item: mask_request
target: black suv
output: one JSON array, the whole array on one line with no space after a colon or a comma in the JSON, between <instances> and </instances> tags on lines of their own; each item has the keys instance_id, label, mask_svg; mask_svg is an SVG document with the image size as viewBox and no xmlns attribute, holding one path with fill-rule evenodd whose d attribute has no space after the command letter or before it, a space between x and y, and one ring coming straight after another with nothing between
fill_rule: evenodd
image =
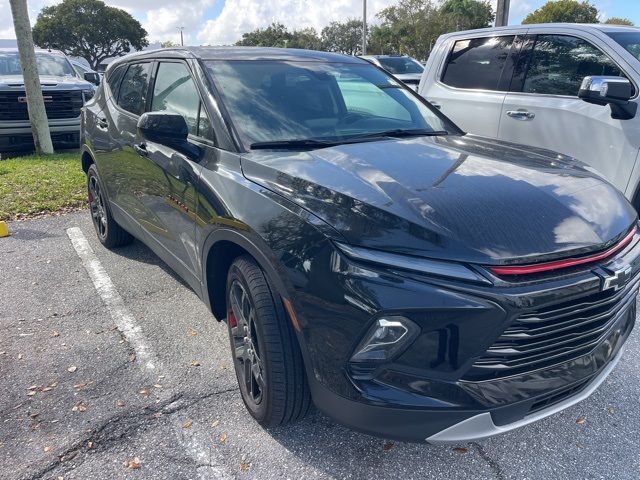
<instances>
[{"instance_id":1,"label":"black suv","mask_svg":"<svg viewBox=\"0 0 640 480\"><path fill-rule=\"evenodd\" d=\"M358 58L300 50L237 48L191 48L139 53L112 62L99 91L82 112L82 166L87 174L91 213L99 239L107 247L123 246L137 236L196 290L218 320L226 320L240 392L249 412L264 426L284 424L304 416L312 402L333 418L356 429L390 438L435 442L465 441L496 434L543 418L590 395L613 369L635 321L635 301L640 279L640 242L636 213L621 194L578 161L556 153L465 134L435 108L384 71Z\"/></svg>"}]
</instances>

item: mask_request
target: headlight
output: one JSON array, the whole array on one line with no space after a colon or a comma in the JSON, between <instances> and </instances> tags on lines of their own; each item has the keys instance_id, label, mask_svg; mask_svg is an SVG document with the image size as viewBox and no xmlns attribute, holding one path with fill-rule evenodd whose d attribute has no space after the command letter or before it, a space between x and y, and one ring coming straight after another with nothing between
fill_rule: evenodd
<instances>
[{"instance_id":1,"label":"headlight","mask_svg":"<svg viewBox=\"0 0 640 480\"><path fill-rule=\"evenodd\" d=\"M389 316L377 319L358 346L355 350L351 358L351 362L382 362L389 361L403 350L416 338L420 331L419 327L409 319L399 316Z\"/></svg>"},{"instance_id":2,"label":"headlight","mask_svg":"<svg viewBox=\"0 0 640 480\"><path fill-rule=\"evenodd\" d=\"M452 278L480 283L491 284L489 280L464 265L457 263L398 254L358 247L335 242L335 244L346 256L356 260L373 263L390 267L444 277Z\"/></svg>"}]
</instances>

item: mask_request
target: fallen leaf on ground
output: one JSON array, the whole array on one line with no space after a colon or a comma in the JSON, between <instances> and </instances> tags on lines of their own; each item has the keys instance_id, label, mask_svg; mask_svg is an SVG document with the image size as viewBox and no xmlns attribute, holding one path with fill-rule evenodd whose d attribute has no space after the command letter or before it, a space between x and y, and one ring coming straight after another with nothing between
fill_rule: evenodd
<instances>
[{"instance_id":1,"label":"fallen leaf on ground","mask_svg":"<svg viewBox=\"0 0 640 480\"><path fill-rule=\"evenodd\" d=\"M44 448L44 452L46 453L52 450L52 447L48 446L45 446Z\"/></svg>"},{"instance_id":2,"label":"fallen leaf on ground","mask_svg":"<svg viewBox=\"0 0 640 480\"><path fill-rule=\"evenodd\" d=\"M35 390L30 390L27 392L27 396L33 396L38 392Z\"/></svg>"},{"instance_id":3,"label":"fallen leaf on ground","mask_svg":"<svg viewBox=\"0 0 640 480\"><path fill-rule=\"evenodd\" d=\"M92 441L88 441L87 444L87 448L89 449L93 449L94 444L93 443Z\"/></svg>"},{"instance_id":4,"label":"fallen leaf on ground","mask_svg":"<svg viewBox=\"0 0 640 480\"><path fill-rule=\"evenodd\" d=\"M190 328L188 331L188 335L191 336L197 336L198 332L193 329Z\"/></svg>"},{"instance_id":5,"label":"fallen leaf on ground","mask_svg":"<svg viewBox=\"0 0 640 480\"><path fill-rule=\"evenodd\" d=\"M150 391L148 389L144 388L140 390L139 389L138 393L145 396L149 396L150 395Z\"/></svg>"},{"instance_id":6,"label":"fallen leaf on ground","mask_svg":"<svg viewBox=\"0 0 640 480\"><path fill-rule=\"evenodd\" d=\"M201 366L201 363L198 361L191 361L191 366Z\"/></svg>"},{"instance_id":7,"label":"fallen leaf on ground","mask_svg":"<svg viewBox=\"0 0 640 480\"><path fill-rule=\"evenodd\" d=\"M384 451L388 451L392 449L394 447L394 443L392 442L387 442L383 444L383 449Z\"/></svg>"},{"instance_id":8,"label":"fallen leaf on ground","mask_svg":"<svg viewBox=\"0 0 640 480\"><path fill-rule=\"evenodd\" d=\"M586 423L586 419L585 417L581 417L576 420L576 422L577 424L582 425Z\"/></svg>"},{"instance_id":9,"label":"fallen leaf on ground","mask_svg":"<svg viewBox=\"0 0 640 480\"><path fill-rule=\"evenodd\" d=\"M136 358L136 354L134 353L132 353L129 357L129 361L131 362L135 362Z\"/></svg>"},{"instance_id":10,"label":"fallen leaf on ground","mask_svg":"<svg viewBox=\"0 0 640 480\"><path fill-rule=\"evenodd\" d=\"M125 406L125 402L121 400L118 400L116 403L117 406L119 407L123 407Z\"/></svg>"},{"instance_id":11,"label":"fallen leaf on ground","mask_svg":"<svg viewBox=\"0 0 640 480\"><path fill-rule=\"evenodd\" d=\"M216 427L218 426L220 422L219 420L215 420L212 424L212 427Z\"/></svg>"},{"instance_id":12,"label":"fallen leaf on ground","mask_svg":"<svg viewBox=\"0 0 640 480\"><path fill-rule=\"evenodd\" d=\"M82 389L88 385L88 383L87 382L84 382L76 384L72 387L79 390Z\"/></svg>"},{"instance_id":13,"label":"fallen leaf on ground","mask_svg":"<svg viewBox=\"0 0 640 480\"><path fill-rule=\"evenodd\" d=\"M156 388L160 389L164 387L160 384L154 384L153 387Z\"/></svg>"},{"instance_id":14,"label":"fallen leaf on ground","mask_svg":"<svg viewBox=\"0 0 640 480\"><path fill-rule=\"evenodd\" d=\"M139 469L141 465L140 459L137 457L135 457L131 460L127 460L123 462L123 466L126 468L133 469Z\"/></svg>"},{"instance_id":15,"label":"fallen leaf on ground","mask_svg":"<svg viewBox=\"0 0 640 480\"><path fill-rule=\"evenodd\" d=\"M86 407L82 402L78 402L72 409L72 411L86 412Z\"/></svg>"},{"instance_id":16,"label":"fallen leaf on ground","mask_svg":"<svg viewBox=\"0 0 640 480\"><path fill-rule=\"evenodd\" d=\"M220 441L221 443L225 443L227 438L228 437L226 433L222 433L220 437Z\"/></svg>"},{"instance_id":17,"label":"fallen leaf on ground","mask_svg":"<svg viewBox=\"0 0 640 480\"><path fill-rule=\"evenodd\" d=\"M59 337L60 333L57 331L53 331L51 335L53 337Z\"/></svg>"},{"instance_id":18,"label":"fallen leaf on ground","mask_svg":"<svg viewBox=\"0 0 640 480\"><path fill-rule=\"evenodd\" d=\"M243 472L247 471L249 469L250 465L251 464L247 462L243 462L241 463L240 464L240 471Z\"/></svg>"},{"instance_id":19,"label":"fallen leaf on ground","mask_svg":"<svg viewBox=\"0 0 640 480\"><path fill-rule=\"evenodd\" d=\"M183 429L187 429L191 427L193 425L193 421L191 420L187 420L182 426Z\"/></svg>"},{"instance_id":20,"label":"fallen leaf on ground","mask_svg":"<svg viewBox=\"0 0 640 480\"><path fill-rule=\"evenodd\" d=\"M68 367L67 371L71 373L75 372L77 370L77 366L73 365L69 367Z\"/></svg>"},{"instance_id":21,"label":"fallen leaf on ground","mask_svg":"<svg viewBox=\"0 0 640 480\"><path fill-rule=\"evenodd\" d=\"M453 451L459 454L466 454L468 451L468 449L463 447L457 447L453 448Z\"/></svg>"},{"instance_id":22,"label":"fallen leaf on ground","mask_svg":"<svg viewBox=\"0 0 640 480\"><path fill-rule=\"evenodd\" d=\"M23 354L18 354L17 358L19 359L17 360L21 360L23 358Z\"/></svg>"},{"instance_id":23,"label":"fallen leaf on ground","mask_svg":"<svg viewBox=\"0 0 640 480\"><path fill-rule=\"evenodd\" d=\"M42 392L46 392L52 390L53 388L54 387L48 386L41 389Z\"/></svg>"}]
</instances>

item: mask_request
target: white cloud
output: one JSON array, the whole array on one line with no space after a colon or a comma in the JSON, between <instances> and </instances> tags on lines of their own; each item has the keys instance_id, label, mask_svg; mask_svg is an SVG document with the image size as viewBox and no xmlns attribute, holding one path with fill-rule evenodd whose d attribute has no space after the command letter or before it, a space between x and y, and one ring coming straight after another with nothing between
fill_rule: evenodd
<instances>
[{"instance_id":1,"label":"white cloud","mask_svg":"<svg viewBox=\"0 0 640 480\"><path fill-rule=\"evenodd\" d=\"M311 27L315 28L319 31L331 21L343 21L348 18L354 17L361 18L362 14L362 0L327 0L323 1L311 0L226 0L224 7L220 15L215 19L207 20L197 36L201 43L215 45L233 43L241 38L242 33L266 26L277 21L292 29ZM397 0L368 0L368 21L374 20L375 14L384 8L396 3Z\"/></svg>"}]
</instances>

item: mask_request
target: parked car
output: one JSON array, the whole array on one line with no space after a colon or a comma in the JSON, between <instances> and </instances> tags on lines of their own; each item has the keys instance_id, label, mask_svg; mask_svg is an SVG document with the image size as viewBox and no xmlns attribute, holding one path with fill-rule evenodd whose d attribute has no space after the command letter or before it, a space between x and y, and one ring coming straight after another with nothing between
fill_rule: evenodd
<instances>
[{"instance_id":1,"label":"parked car","mask_svg":"<svg viewBox=\"0 0 640 480\"><path fill-rule=\"evenodd\" d=\"M429 59L419 87L420 94L440 109L465 131L508 141L547 148L575 157L593 167L625 194L636 208L640 210L640 117L636 113L640 80L640 29L613 25L593 24L543 24L514 26L452 33L440 37ZM580 97L581 86L588 76L585 86L601 89L601 101L586 103ZM614 98L605 94L613 85L624 88L623 98ZM624 104L626 113L620 111ZM587 96L588 88L582 94Z\"/></svg>"},{"instance_id":2,"label":"parked car","mask_svg":"<svg viewBox=\"0 0 640 480\"><path fill-rule=\"evenodd\" d=\"M100 84L102 76L97 72L93 70L88 66L78 61L74 60L70 60L73 67L76 72L80 77L96 86Z\"/></svg>"},{"instance_id":3,"label":"parked car","mask_svg":"<svg viewBox=\"0 0 640 480\"><path fill-rule=\"evenodd\" d=\"M36 49L36 59L52 140L55 148L78 148L80 144L80 111L84 103L94 95L94 86L78 76L66 56L62 52ZM18 50L14 49L0 49L0 152L16 151L33 148L33 140L27 107L24 83Z\"/></svg>"},{"instance_id":4,"label":"parked car","mask_svg":"<svg viewBox=\"0 0 640 480\"><path fill-rule=\"evenodd\" d=\"M226 321L240 393L250 414L263 426L282 425L306 415L311 402L338 421L355 429L390 438L435 442L467 441L507 431L547 416L585 398L599 386L616 365L635 320L640 270L640 237L636 212L617 190L572 158L550 151L464 134L448 118L395 78L363 60L336 54L288 49L206 47L164 50L131 54L111 64L94 100L82 110L82 169L87 173L90 210L99 241L110 248L127 244L137 236L185 280L219 319Z\"/></svg>"},{"instance_id":5,"label":"parked car","mask_svg":"<svg viewBox=\"0 0 640 480\"><path fill-rule=\"evenodd\" d=\"M417 90L424 67L418 60L406 55L362 55L360 57L388 71L394 76L408 85L415 90Z\"/></svg>"}]
</instances>

